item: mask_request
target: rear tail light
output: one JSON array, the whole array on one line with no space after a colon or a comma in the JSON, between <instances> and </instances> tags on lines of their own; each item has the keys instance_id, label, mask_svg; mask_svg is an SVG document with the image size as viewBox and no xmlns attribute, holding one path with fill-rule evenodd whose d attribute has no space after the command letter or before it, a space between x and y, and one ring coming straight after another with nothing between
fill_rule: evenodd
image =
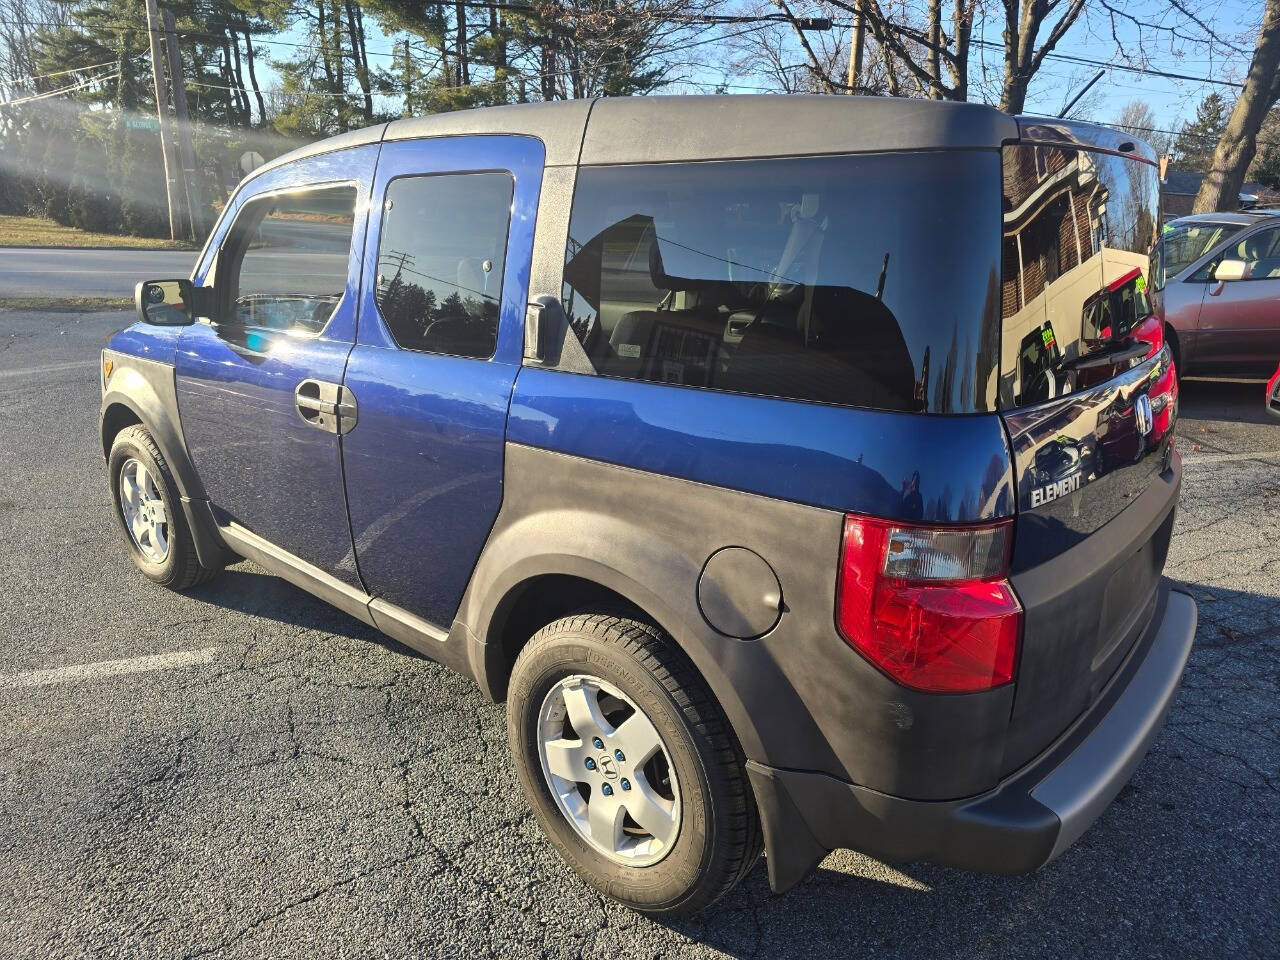
<instances>
[{"instance_id":1,"label":"rear tail light","mask_svg":"<svg viewBox=\"0 0 1280 960\"><path fill-rule=\"evenodd\" d=\"M929 527L903 524L849 514L845 519L837 596L836 621L842 637L858 652L898 683L921 691L951 693L988 690L1013 681L1023 612L1007 579L1012 527L1012 520L977 526Z\"/></svg>"},{"instance_id":2,"label":"rear tail light","mask_svg":"<svg viewBox=\"0 0 1280 960\"><path fill-rule=\"evenodd\" d=\"M1165 340L1163 323L1158 316L1153 314L1140 322L1131 329L1130 336L1135 340L1147 344L1148 348L1144 359L1154 356L1163 348Z\"/></svg>"}]
</instances>

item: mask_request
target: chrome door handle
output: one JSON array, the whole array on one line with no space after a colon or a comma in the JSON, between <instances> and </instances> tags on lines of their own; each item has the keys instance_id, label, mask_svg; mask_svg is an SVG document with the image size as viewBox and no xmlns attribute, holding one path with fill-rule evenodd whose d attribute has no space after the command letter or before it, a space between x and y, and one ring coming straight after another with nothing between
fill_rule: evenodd
<instances>
[{"instance_id":1,"label":"chrome door handle","mask_svg":"<svg viewBox=\"0 0 1280 960\"><path fill-rule=\"evenodd\" d=\"M295 391L295 404L301 418L309 425L336 434L347 433L356 426L358 409L354 395L350 389L340 384L308 378L299 383Z\"/></svg>"}]
</instances>

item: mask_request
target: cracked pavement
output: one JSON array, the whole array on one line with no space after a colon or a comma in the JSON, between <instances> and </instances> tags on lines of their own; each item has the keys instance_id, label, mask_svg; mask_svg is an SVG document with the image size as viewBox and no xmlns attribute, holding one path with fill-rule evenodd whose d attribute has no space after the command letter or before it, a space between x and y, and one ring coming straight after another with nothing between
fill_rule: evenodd
<instances>
[{"instance_id":1,"label":"cracked pavement","mask_svg":"<svg viewBox=\"0 0 1280 960\"><path fill-rule=\"evenodd\" d=\"M922 864L884 865L852 852L833 852L815 875L782 899L770 896L761 864L731 896L692 920L660 925L607 902L577 881L543 838L520 792L506 744L504 707L487 704L473 685L245 562L182 597L154 587L133 570L113 528L97 440L96 351L127 314L30 314L0 310L0 394L7 412L0 426L0 579L6 594L0 626L0 674L214 648L212 656L174 668L0 690L0 952L11 957L94 956L237 957L327 956L770 957L962 957L1275 956L1280 927L1280 425L1261 412L1261 388L1185 383L1180 443L1188 466L1168 568L1200 602L1200 627L1184 683L1165 730L1121 797L1072 850L1029 878L986 877Z\"/></svg>"}]
</instances>

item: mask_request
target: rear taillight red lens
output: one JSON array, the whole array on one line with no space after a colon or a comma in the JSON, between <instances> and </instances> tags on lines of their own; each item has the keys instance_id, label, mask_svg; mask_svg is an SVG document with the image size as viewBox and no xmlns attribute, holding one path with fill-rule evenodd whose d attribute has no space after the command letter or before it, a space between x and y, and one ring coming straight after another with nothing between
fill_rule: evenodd
<instances>
[{"instance_id":1,"label":"rear taillight red lens","mask_svg":"<svg viewBox=\"0 0 1280 960\"><path fill-rule=\"evenodd\" d=\"M954 693L987 690L1013 681L1023 613L1007 579L1012 521L965 527L929 527L903 524L849 514L845 520L837 596L836 624L846 642L897 682L922 691Z\"/></svg>"},{"instance_id":2,"label":"rear taillight red lens","mask_svg":"<svg viewBox=\"0 0 1280 960\"><path fill-rule=\"evenodd\" d=\"M1135 340L1147 344L1148 348L1144 358L1149 358L1155 355L1163 348L1165 340L1163 323L1158 316L1151 315L1136 325L1129 334Z\"/></svg>"}]
</instances>

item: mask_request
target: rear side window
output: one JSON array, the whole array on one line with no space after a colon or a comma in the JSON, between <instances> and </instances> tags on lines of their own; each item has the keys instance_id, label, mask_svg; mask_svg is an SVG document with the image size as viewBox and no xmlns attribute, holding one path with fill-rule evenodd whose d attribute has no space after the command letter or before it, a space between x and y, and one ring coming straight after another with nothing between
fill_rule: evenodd
<instances>
[{"instance_id":1,"label":"rear side window","mask_svg":"<svg viewBox=\"0 0 1280 960\"><path fill-rule=\"evenodd\" d=\"M321 333L344 293L347 281L357 192L353 184L270 195L249 201L239 213L220 255L221 287L228 292L230 312L223 321L239 325L304 335Z\"/></svg>"},{"instance_id":2,"label":"rear side window","mask_svg":"<svg viewBox=\"0 0 1280 960\"><path fill-rule=\"evenodd\" d=\"M378 254L376 303L396 343L406 349L476 358L491 358L496 346L502 282L513 189L513 178L503 172L406 177L392 181L387 188Z\"/></svg>"},{"instance_id":3,"label":"rear side window","mask_svg":"<svg viewBox=\"0 0 1280 960\"><path fill-rule=\"evenodd\" d=\"M1233 259L1243 261L1245 265L1244 280L1280 279L1280 227L1271 227L1253 233L1228 247L1222 254L1222 259Z\"/></svg>"},{"instance_id":4,"label":"rear side window","mask_svg":"<svg viewBox=\"0 0 1280 960\"><path fill-rule=\"evenodd\" d=\"M1000 400L1003 407L1023 406L1050 400L1111 378L1134 361L1126 349L1131 331L1151 314L1148 285L1159 226L1159 182L1156 167L1140 161L1091 151L1043 145L1016 145L1003 148L1003 185L1002 322Z\"/></svg>"},{"instance_id":5,"label":"rear side window","mask_svg":"<svg viewBox=\"0 0 1280 960\"><path fill-rule=\"evenodd\" d=\"M998 154L965 151L582 168L578 175L564 275L563 300L573 329L597 374L679 385L898 411L971 412L994 407L998 332Z\"/></svg>"}]
</instances>

